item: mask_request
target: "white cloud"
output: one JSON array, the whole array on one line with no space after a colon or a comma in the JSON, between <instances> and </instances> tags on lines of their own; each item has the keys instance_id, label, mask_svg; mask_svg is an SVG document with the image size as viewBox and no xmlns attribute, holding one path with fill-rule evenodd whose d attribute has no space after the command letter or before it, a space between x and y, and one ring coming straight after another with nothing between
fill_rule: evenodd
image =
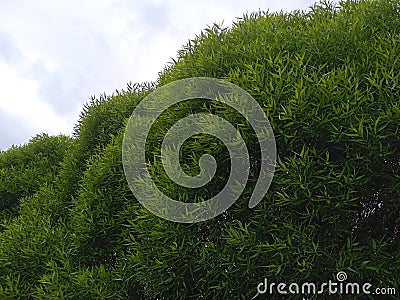
<instances>
[{"instance_id":1,"label":"white cloud","mask_svg":"<svg viewBox=\"0 0 400 300\"><path fill-rule=\"evenodd\" d=\"M138 82L157 80L158 74L184 44L209 25L223 22L226 27L246 12L271 9L271 11L305 9L314 2L310 0L302 1L289 0L275 1L197 1L162 0L142 1L122 0L88 1L15 0L3 2L0 12L0 118L0 149L26 142L32 136L43 131L52 134L63 133L70 134L78 117L80 108L90 97L104 92L111 93L117 89L125 88L127 81ZM23 132L14 130L13 125L21 123L24 128Z\"/></svg>"},{"instance_id":2,"label":"white cloud","mask_svg":"<svg viewBox=\"0 0 400 300\"><path fill-rule=\"evenodd\" d=\"M7 143L7 145L16 144L15 140L22 138L26 141L34 135L44 132L51 134L58 134L71 132L71 124L61 116L57 115L51 110L49 106L38 98L38 82L33 79L25 79L18 76L18 73L7 65L0 61L0 81L2 85L0 97L1 125L2 145Z\"/></svg>"}]
</instances>

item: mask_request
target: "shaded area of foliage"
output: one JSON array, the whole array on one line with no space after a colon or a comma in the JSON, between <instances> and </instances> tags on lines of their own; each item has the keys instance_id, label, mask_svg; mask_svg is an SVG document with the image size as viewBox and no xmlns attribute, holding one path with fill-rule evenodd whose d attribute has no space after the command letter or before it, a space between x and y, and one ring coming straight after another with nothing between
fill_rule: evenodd
<instances>
[{"instance_id":1,"label":"shaded area of foliage","mask_svg":"<svg viewBox=\"0 0 400 300\"><path fill-rule=\"evenodd\" d=\"M266 278L271 282L324 282L334 280L337 272L346 271L349 282L369 282L375 287L395 287L399 294L400 262L400 88L400 2L391 0L345 1L337 5L320 2L306 12L280 13L260 13L247 15L227 29L216 25L207 29L180 50L177 59L161 72L157 84L129 85L126 91L92 100L84 109L75 131L74 143L63 158L60 170L25 194L25 190L39 178L28 174L6 182L10 185L23 183L18 200L20 214L8 222L0 236L0 294L2 298L65 299L248 299L256 295L256 286ZM121 160L121 145L124 126L133 109L152 89L178 79L196 76L222 78L243 88L259 102L268 117L275 134L278 158L274 179L265 199L252 210L246 206L257 176L251 177L241 198L223 214L209 221L193 224L179 224L160 219L141 206L130 191L124 177ZM195 112L210 111L224 117L244 135L251 133L250 126L231 110L213 102L198 102L177 104L160 117L148 140L147 155L150 170L157 175L164 174L159 161L160 139L177 119ZM184 144L181 158L190 170L197 170L197 158L207 152L222 160L220 178L227 178L229 170L226 148L202 134ZM193 191L178 190L164 175L154 179L173 199L191 199ZM252 167L257 166L257 141L252 137L244 139L252 153ZM221 181L217 180L206 188L211 195L219 191ZM0 154L0 161L4 164L13 158L1 159L19 149ZM352 299L365 299L366 295L352 295ZM270 298L280 299L277 293Z\"/></svg>"}]
</instances>

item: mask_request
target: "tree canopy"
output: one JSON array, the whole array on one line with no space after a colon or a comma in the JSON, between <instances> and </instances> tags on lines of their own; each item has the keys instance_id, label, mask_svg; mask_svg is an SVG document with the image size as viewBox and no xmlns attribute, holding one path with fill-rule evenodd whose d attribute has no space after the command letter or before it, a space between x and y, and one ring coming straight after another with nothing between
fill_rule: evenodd
<instances>
[{"instance_id":1,"label":"tree canopy","mask_svg":"<svg viewBox=\"0 0 400 300\"><path fill-rule=\"evenodd\" d=\"M400 2L396 0L349 1L319 2L306 11L272 13L260 12L245 15L227 28L215 24L202 32L178 51L177 58L166 66L155 83L129 84L127 89L110 96L102 95L86 105L76 126L74 138L38 136L25 145L0 153L0 207L3 220L0 235L0 298L10 299L249 299L257 294L257 285L265 279L278 283L329 282L341 271L346 272L350 282L369 282L375 287L393 287L400 293L400 87ZM229 175L229 156L224 145L206 134L189 139L182 148L182 162L190 170L198 173L198 157L205 153L213 154L218 162L217 180L211 181L206 190L189 191L173 184L165 175L160 164L160 141L168 129L180 118L198 112L211 112L225 118L244 135L254 170L240 199L224 213L208 221L191 224L174 223L157 217L143 207L129 190L122 167L121 146L127 120L138 103L153 90L176 80L191 77L210 77L223 79L239 86L253 96L264 110L274 131L278 157L273 181L263 200L252 210L246 205L257 180L257 166L260 160L259 147L248 122L229 107L210 101L196 99L174 106L160 117L149 135L146 153L149 167L158 186L172 198L182 200L213 195L219 191ZM351 295L355 299L365 299L365 295ZM287 299L299 299L299 295L288 295ZM303 295L315 300L316 295Z\"/></svg>"}]
</instances>

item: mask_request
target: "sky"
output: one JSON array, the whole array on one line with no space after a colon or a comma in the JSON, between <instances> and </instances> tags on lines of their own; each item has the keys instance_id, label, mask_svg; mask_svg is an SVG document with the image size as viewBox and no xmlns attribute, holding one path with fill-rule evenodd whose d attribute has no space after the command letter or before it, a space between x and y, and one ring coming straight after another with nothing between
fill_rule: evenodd
<instances>
[{"instance_id":1,"label":"sky","mask_svg":"<svg viewBox=\"0 0 400 300\"><path fill-rule=\"evenodd\" d=\"M278 11L291 11L297 9L307 9L316 1L312 0L247 0L194 1L174 0L152 0L148 1L130 0L71 0L67 1L55 0L2 0L0 12L0 150L5 150L14 145L18 146L26 143L35 135L45 133L52 135L64 134L71 135L83 106L93 96L98 96L103 93L110 94L117 90L126 89L127 83L156 81L159 73L168 62L177 57L177 52L190 39L194 39L201 31L214 23L222 24L227 27L245 14L260 10L273 12Z\"/></svg>"}]
</instances>

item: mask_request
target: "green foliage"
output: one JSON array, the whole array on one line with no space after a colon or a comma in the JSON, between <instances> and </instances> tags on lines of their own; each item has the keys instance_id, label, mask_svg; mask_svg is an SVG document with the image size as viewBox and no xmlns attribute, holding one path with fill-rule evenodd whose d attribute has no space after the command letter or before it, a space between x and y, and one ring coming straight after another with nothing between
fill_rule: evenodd
<instances>
[{"instance_id":1,"label":"green foliage","mask_svg":"<svg viewBox=\"0 0 400 300\"><path fill-rule=\"evenodd\" d=\"M315 5L309 13L275 14L257 14L245 17L228 30L214 26L187 45L174 65L161 74L160 85L181 78L202 76L223 78L245 89L263 106L273 128L278 149L279 160L272 184L263 202L252 211L245 209L246 201L240 201L224 215L203 224L183 225L153 220L151 216L132 219L130 229L132 234L128 259L134 267L131 275L136 274L154 297L181 299L248 299L256 293L256 284L266 278L279 282L329 281L339 270L346 270L353 281L362 282L368 281L377 286L383 283L398 287L400 259L398 250L400 245L399 230L400 143L398 138L400 127L399 85L400 50L399 46L400 14L398 1L362 1L358 2L341 2L339 9L328 3ZM211 152L219 152L214 147Z\"/></svg>"},{"instance_id":2,"label":"green foliage","mask_svg":"<svg viewBox=\"0 0 400 300\"><path fill-rule=\"evenodd\" d=\"M69 231L69 222L73 213L69 213L73 200L78 192L83 173L96 153L101 153L103 149L124 126L124 121L130 114L135 104L142 99L151 88L150 85L128 85L128 91L117 92L116 96L108 98L101 96L99 100L93 99L90 105L85 107L75 131L76 138L66 154L57 156L61 163L61 169L58 176L53 176L52 181L38 189L37 193L23 201L19 217L6 224L4 233L0 236L0 279L0 294L9 297L16 295L20 297L48 297L63 297L67 295L78 298L82 295L89 295L93 298L109 297L108 291L104 291L105 282L100 279L104 277L97 272L98 265L91 270L79 269L79 263L74 264L74 259L79 260L75 253L74 240ZM78 282L79 274L89 272L92 282L98 281L98 292L94 286L92 292ZM115 280L110 278L110 286L114 286ZM54 267L59 268L59 272L54 273ZM118 164L114 168L123 168ZM51 284L57 284L56 288Z\"/></svg>"},{"instance_id":3,"label":"green foliage","mask_svg":"<svg viewBox=\"0 0 400 300\"><path fill-rule=\"evenodd\" d=\"M126 183L122 168L120 138L116 142L109 145L104 149L103 153L92 157L87 170L84 174L82 183L76 199L74 199L74 205L70 213L71 217L70 228L74 235L74 244L76 244L78 253L77 257L83 264L91 266L101 263L111 267L115 262L116 256L123 246L122 241L117 242L115 234L121 231L123 225L116 216L123 206L128 205L129 198L131 201L133 196Z\"/></svg>"},{"instance_id":4,"label":"green foliage","mask_svg":"<svg viewBox=\"0 0 400 300\"><path fill-rule=\"evenodd\" d=\"M86 168L87 162L93 154L103 151L102 148L108 144L124 125L125 119L129 117L137 103L154 88L152 83L145 84L128 84L127 91L116 91L116 95L110 96L102 95L98 98L92 97L90 103L85 105L75 128L74 134L77 140L74 146L69 152L69 154L64 163L64 167L61 171L60 182L60 197L66 204L70 203L72 197L76 196L79 184L82 174Z\"/></svg>"},{"instance_id":5,"label":"green foliage","mask_svg":"<svg viewBox=\"0 0 400 300\"><path fill-rule=\"evenodd\" d=\"M189 190L181 188L168 179L160 163L160 141L173 123L191 113L208 111L222 116L243 134L251 156L252 174L241 198L223 214L209 221L192 224L179 224L160 219L144 208L134 197L126 183L121 161L121 144L126 120L137 105L156 85L133 86L110 97L102 96L85 107L75 131L75 140L67 153L54 155L61 167L57 176L34 178L31 173L49 166L26 158L41 152L32 148L17 148L0 154L0 169L14 178L11 182L1 179L0 185L16 193L20 214L6 223L0 235L0 298L65 299L249 299L255 295L257 285L265 279L275 282L326 282L333 279L338 271L346 271L351 282L370 282L375 287L395 287L399 293L400 263L400 211L398 202L400 190L400 78L400 4L398 0L371 1L343 1L336 5L326 2L315 4L308 12L247 14L227 29L216 25L203 32L179 51L178 58L159 75L158 86L183 78L198 76L222 78L243 88L257 100L267 115L275 134L278 158L274 179L263 201L252 210L246 207L256 180L260 149L248 123L231 109L211 101L191 101L179 104L162 114L154 125L146 146L149 169L160 189L174 199L185 200L208 198L219 192L229 174L230 160L223 145L205 133L192 138L183 144L181 162L189 173L198 173L198 158L206 152L216 156L218 163L217 179L210 182L205 189ZM364 299L365 295L353 295L352 299Z\"/></svg>"},{"instance_id":6,"label":"green foliage","mask_svg":"<svg viewBox=\"0 0 400 300\"><path fill-rule=\"evenodd\" d=\"M62 230L52 224L51 216L51 212L54 207L53 199L49 197L54 195L50 186L42 187L36 196L24 198L20 205L20 215L7 224L6 229L0 236L0 289L2 298L27 298L33 295L38 274L44 272L47 263L54 254L55 246L59 244L64 238ZM47 195L43 198L39 195Z\"/></svg>"},{"instance_id":7,"label":"green foliage","mask_svg":"<svg viewBox=\"0 0 400 300\"><path fill-rule=\"evenodd\" d=\"M18 214L18 205L22 198L33 195L43 184L49 183L53 183L56 176L60 169L60 164L72 144L72 139L64 136L51 137L45 134L33 137L28 144L20 146L14 146L8 150L0 153L0 223L5 218L8 220Z\"/></svg>"}]
</instances>

